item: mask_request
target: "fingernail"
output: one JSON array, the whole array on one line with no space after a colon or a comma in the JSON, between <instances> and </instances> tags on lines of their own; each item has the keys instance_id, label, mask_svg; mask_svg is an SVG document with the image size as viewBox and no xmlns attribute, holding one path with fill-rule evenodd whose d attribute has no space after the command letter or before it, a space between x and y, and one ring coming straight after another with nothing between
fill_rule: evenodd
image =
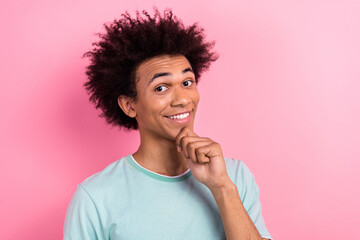
<instances>
[{"instance_id":1,"label":"fingernail","mask_svg":"<svg viewBox=\"0 0 360 240\"><path fill-rule=\"evenodd\" d=\"M180 146L177 146L177 151L180 152L181 152L181 150Z\"/></svg>"}]
</instances>

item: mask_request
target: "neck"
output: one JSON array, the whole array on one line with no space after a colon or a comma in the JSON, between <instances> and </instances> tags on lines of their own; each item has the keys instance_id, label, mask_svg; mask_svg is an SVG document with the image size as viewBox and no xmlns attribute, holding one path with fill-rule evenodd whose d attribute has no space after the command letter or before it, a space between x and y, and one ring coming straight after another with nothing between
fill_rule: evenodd
<instances>
[{"instance_id":1,"label":"neck","mask_svg":"<svg viewBox=\"0 0 360 240\"><path fill-rule=\"evenodd\" d=\"M170 176L174 176L179 175L183 173L189 168L186 160L182 153L177 152L175 140L163 139L154 139L150 137L144 137L140 132L141 143L138 150L133 154L134 159L142 166L147 169L160 174Z\"/></svg>"}]
</instances>

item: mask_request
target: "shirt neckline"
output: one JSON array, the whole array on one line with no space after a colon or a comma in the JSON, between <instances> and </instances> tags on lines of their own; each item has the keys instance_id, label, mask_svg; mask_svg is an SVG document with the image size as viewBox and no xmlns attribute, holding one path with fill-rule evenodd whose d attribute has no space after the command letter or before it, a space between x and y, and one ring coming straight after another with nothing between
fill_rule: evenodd
<instances>
[{"instance_id":1,"label":"shirt neckline","mask_svg":"<svg viewBox=\"0 0 360 240\"><path fill-rule=\"evenodd\" d=\"M185 180L191 176L190 168L188 169L183 173L179 175L175 176L168 176L157 173L149 170L143 167L138 163L136 161L133 157L131 153L128 157L128 162L136 169L144 174L157 180L168 182L177 182Z\"/></svg>"}]
</instances>

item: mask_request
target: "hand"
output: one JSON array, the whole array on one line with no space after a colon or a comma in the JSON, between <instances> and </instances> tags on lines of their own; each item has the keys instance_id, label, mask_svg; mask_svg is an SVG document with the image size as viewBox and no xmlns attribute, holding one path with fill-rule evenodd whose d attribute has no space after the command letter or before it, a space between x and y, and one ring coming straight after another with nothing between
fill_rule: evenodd
<instances>
[{"instance_id":1,"label":"hand","mask_svg":"<svg viewBox=\"0 0 360 240\"><path fill-rule=\"evenodd\" d=\"M232 184L232 182L227 174L226 167L221 148L220 144L215 142L209 138L200 137L187 127L184 127L179 133L175 140L177 147L178 151L183 153L184 157L188 160L189 167L192 174L197 180L207 186L210 190L227 186L228 184Z\"/></svg>"}]
</instances>

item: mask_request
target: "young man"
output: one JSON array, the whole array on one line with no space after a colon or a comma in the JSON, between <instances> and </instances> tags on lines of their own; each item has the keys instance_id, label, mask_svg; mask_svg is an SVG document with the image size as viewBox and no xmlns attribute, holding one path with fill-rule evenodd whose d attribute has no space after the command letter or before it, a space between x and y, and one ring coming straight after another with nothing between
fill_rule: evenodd
<instances>
[{"instance_id":1,"label":"young man","mask_svg":"<svg viewBox=\"0 0 360 240\"><path fill-rule=\"evenodd\" d=\"M145 19L138 14L134 20L128 14L124 14L121 19L106 27L107 32L89 55L92 61L87 72L89 80L85 85L91 95L90 99L96 103L109 123L131 129L139 129L141 143L137 151L111 164L102 171L90 177L79 185L69 205L64 227L64 239L229 239L272 239L262 219L258 188L252 175L246 166L240 161L223 157L220 144L206 137L200 137L194 131L193 126L199 99L197 82L201 74L218 57L211 50L214 44L205 42L202 29L195 25L186 28L170 11L166 11L162 17L158 10L152 18L147 12L143 12Z\"/></svg>"}]
</instances>

